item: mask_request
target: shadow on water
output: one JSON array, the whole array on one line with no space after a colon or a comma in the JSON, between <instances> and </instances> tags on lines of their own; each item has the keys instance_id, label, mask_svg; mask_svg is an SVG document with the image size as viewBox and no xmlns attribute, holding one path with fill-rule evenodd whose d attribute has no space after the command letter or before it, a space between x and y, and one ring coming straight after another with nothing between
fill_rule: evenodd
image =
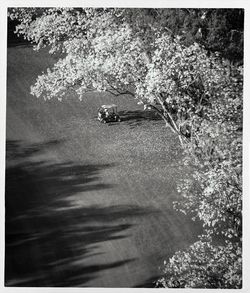
<instances>
[{"instance_id":1,"label":"shadow on water","mask_svg":"<svg viewBox=\"0 0 250 293\"><path fill-rule=\"evenodd\" d=\"M128 230L133 225L127 220L125 225L123 220L145 215L154 212L150 209L140 208L133 206L116 206L104 207L100 205L92 206L83 206L78 204L74 197L78 193L112 188L112 184L104 184L99 182L100 171L113 167L108 164L95 164L77 165L70 163L56 163L48 160L38 161L32 160L32 156L44 151L48 148L55 146L61 142L51 141L43 144L25 145L18 141L7 141L7 152L5 204L6 209L5 236L5 286L51 287L62 286L82 286L91 279L96 278L98 273L104 270L118 267L134 260L130 259L101 264L86 264L85 258L95 255L95 249L101 242L128 237Z\"/></svg>"},{"instance_id":2,"label":"shadow on water","mask_svg":"<svg viewBox=\"0 0 250 293\"><path fill-rule=\"evenodd\" d=\"M64 140L51 140L44 143L43 144L39 143L34 143L30 145L28 145L20 141L12 140L11 141L7 141L6 146L6 157L7 163L10 161L14 160L23 159L27 159L34 155L36 155L42 153L46 150L58 147L58 145L62 144Z\"/></svg>"},{"instance_id":3,"label":"shadow on water","mask_svg":"<svg viewBox=\"0 0 250 293\"><path fill-rule=\"evenodd\" d=\"M142 124L147 121L158 121L163 119L155 112L153 111L144 110L146 111L140 110L134 110L132 111L119 111L119 114L122 120L122 122L126 122L125 123L130 125L131 126L137 126Z\"/></svg>"}]
</instances>

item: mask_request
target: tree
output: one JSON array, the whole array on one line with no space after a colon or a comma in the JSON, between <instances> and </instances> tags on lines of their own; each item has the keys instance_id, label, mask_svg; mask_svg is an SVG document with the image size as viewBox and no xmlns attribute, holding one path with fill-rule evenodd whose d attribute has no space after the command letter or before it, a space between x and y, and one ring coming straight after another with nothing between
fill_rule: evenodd
<instances>
[{"instance_id":1,"label":"tree","mask_svg":"<svg viewBox=\"0 0 250 293\"><path fill-rule=\"evenodd\" d=\"M203 222L204 232L200 240L184 251L176 252L172 258L164 265L162 278L158 280L157 286L168 287L223 288L241 288L242 284L242 171L242 81L240 76L234 79L236 83L230 83L231 91L226 92L225 96L220 95L216 104L207 111L206 119L195 117L191 126L196 129L192 136L191 142L186 145L187 154L186 158L187 164L194 166L194 170L190 179L179 184L179 190L183 199L174 203L176 209L193 217L193 221L197 218ZM216 243L216 238L219 234L222 244Z\"/></svg>"},{"instance_id":2,"label":"tree","mask_svg":"<svg viewBox=\"0 0 250 293\"><path fill-rule=\"evenodd\" d=\"M65 57L60 59L48 72L38 77L36 84L32 88L30 92L38 97L42 95L46 98L56 97L60 100L68 88L74 88L81 97L84 92L96 89L102 91L107 91L115 95L129 94L136 97L141 102L156 110L170 128L177 133L181 141L190 136L190 121L196 106L205 102L208 98L208 92L214 91L214 85L217 81L216 74L222 76L224 68L214 57L208 57L206 51L195 43L183 48L181 37L175 37L170 33L165 20L168 10L160 9L93 9L53 8L51 9L27 9L11 10L10 17L21 21L16 31L35 44L35 49L39 51L40 47L50 46L50 53L64 53ZM157 104L161 105L161 112L153 105ZM172 25L171 16L166 20ZM173 99L168 97L170 92L172 97L176 95ZM179 14L183 13L182 9Z\"/></svg>"},{"instance_id":3,"label":"tree","mask_svg":"<svg viewBox=\"0 0 250 293\"><path fill-rule=\"evenodd\" d=\"M191 179L180 183L179 188L184 200L174 204L177 210L191 214L194 219L198 218L203 221L205 232L200 242L194 244L184 256L191 262L189 270L186 274L185 263L181 264L182 252L176 254L165 269L165 277L160 283L164 286L170 286L168 281L184 275L181 286L209 286L211 282L219 287L240 287L241 277L240 272L241 262L238 256L241 250L241 215L242 123L243 67L235 64L229 67L227 62L216 48L222 49L233 29L238 25L241 31L242 10L176 9L122 9L62 8L26 9L10 9L9 13L10 19L17 19L20 23L17 27L17 33L22 35L33 43L36 50L48 46L51 54L61 54L61 58L56 62L52 68L38 77L36 82L31 88L31 93L38 97L63 99L68 89L74 89L81 99L86 91L106 91L116 96L131 95L147 108L157 111L167 125L178 137L186 152L186 163L195 167ZM233 261L233 266L230 271L226 270L227 262L223 265L223 253L231 251L233 255L229 261ZM192 262L197 264L199 251L204 253L201 282L200 272L194 268ZM217 260L214 270L222 277L221 281L211 281L211 275L207 271ZM224 238L224 244L219 246L213 243L216 234L221 234ZM242 46L236 46L232 37L232 48L242 54ZM231 283L225 275L235 278ZM232 25L228 26L231 16L234 21ZM176 275L176 263L180 269Z\"/></svg>"}]
</instances>

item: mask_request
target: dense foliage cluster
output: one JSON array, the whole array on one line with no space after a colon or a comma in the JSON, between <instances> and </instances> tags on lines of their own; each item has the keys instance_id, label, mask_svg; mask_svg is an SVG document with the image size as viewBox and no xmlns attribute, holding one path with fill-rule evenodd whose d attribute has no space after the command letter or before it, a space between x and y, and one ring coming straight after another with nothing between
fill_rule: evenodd
<instances>
[{"instance_id":1,"label":"dense foliage cluster","mask_svg":"<svg viewBox=\"0 0 250 293\"><path fill-rule=\"evenodd\" d=\"M116 9L68 8L30 9L21 8L9 10L9 17L20 21L16 31L32 42L36 50L48 46L51 54L58 53L62 55L52 68L38 77L36 82L31 88L31 93L38 97L63 99L68 89L74 89L82 99L85 92L94 90L105 91L117 96L128 94L133 96L146 108L155 110L178 137L187 154L186 163L193 166L194 171L190 179L180 183L179 190L183 197L182 201L175 203L175 208L202 221L205 229L200 241L193 244L187 251L177 252L165 266L163 278L158 281L159 286L174 287L241 288L241 249L242 143L243 69L241 60L243 55L243 11L238 9L225 10L207 9ZM224 243L216 244L214 240L216 235L222 235ZM234 66L231 61L237 61Z\"/></svg>"},{"instance_id":2,"label":"dense foliage cluster","mask_svg":"<svg viewBox=\"0 0 250 293\"><path fill-rule=\"evenodd\" d=\"M223 57L228 59L232 62L238 62L242 63L243 53L243 43L244 39L243 35L244 21L244 13L243 9L168 9L164 12L165 18L166 16L165 22L174 35L180 35L184 44L189 45L196 42L204 46L206 50L213 52L220 52Z\"/></svg>"},{"instance_id":3,"label":"dense foliage cluster","mask_svg":"<svg viewBox=\"0 0 250 293\"><path fill-rule=\"evenodd\" d=\"M238 245L226 240L226 245L213 245L208 236L208 239L196 242L187 250L178 252L170 259L169 263L165 263L164 272L164 277L159 279L157 283L157 287L184 288L188 287L191 288L220 288L225 289L240 288L242 280L241 279L242 252Z\"/></svg>"}]
</instances>

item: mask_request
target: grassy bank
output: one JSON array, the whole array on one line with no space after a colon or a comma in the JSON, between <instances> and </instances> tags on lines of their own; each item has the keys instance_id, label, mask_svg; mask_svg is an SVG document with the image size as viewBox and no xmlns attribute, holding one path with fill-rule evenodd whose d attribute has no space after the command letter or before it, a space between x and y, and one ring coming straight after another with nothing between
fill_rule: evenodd
<instances>
[{"instance_id":1,"label":"grassy bank","mask_svg":"<svg viewBox=\"0 0 250 293\"><path fill-rule=\"evenodd\" d=\"M29 87L35 81L35 77L53 63L53 59L44 52L34 53L32 49L24 46L8 48L8 72L7 121L6 128L7 148L6 193L6 284L21 286L78 286L101 287L121 287L152 286L152 281L160 275L159 266L177 250L185 248L196 240L201 228L186 217L174 211L171 203L179 197L176 188L177 180L189 175L189 169L183 166L181 152L177 138L165 127L163 122L150 113L143 112L142 108L130 97L115 98L105 94L97 93L87 94L81 102L69 91L65 101L46 101L32 97L29 93ZM122 123L101 124L96 119L97 110L101 104L116 103L122 117Z\"/></svg>"}]
</instances>

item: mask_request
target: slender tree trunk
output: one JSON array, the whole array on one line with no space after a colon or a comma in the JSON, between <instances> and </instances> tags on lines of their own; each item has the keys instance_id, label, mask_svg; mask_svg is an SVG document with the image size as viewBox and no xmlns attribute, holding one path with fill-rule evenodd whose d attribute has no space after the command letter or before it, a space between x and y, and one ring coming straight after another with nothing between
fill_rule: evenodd
<instances>
[{"instance_id":1,"label":"slender tree trunk","mask_svg":"<svg viewBox=\"0 0 250 293\"><path fill-rule=\"evenodd\" d=\"M167 109L162 100L159 96L156 96L156 97L158 101L161 105L162 108L164 112L163 117L164 115L164 120L172 130L173 132L177 134L180 142L183 147L183 136L178 128L178 127L175 122L172 116ZM166 115L169 118L168 120L166 117Z\"/></svg>"}]
</instances>

